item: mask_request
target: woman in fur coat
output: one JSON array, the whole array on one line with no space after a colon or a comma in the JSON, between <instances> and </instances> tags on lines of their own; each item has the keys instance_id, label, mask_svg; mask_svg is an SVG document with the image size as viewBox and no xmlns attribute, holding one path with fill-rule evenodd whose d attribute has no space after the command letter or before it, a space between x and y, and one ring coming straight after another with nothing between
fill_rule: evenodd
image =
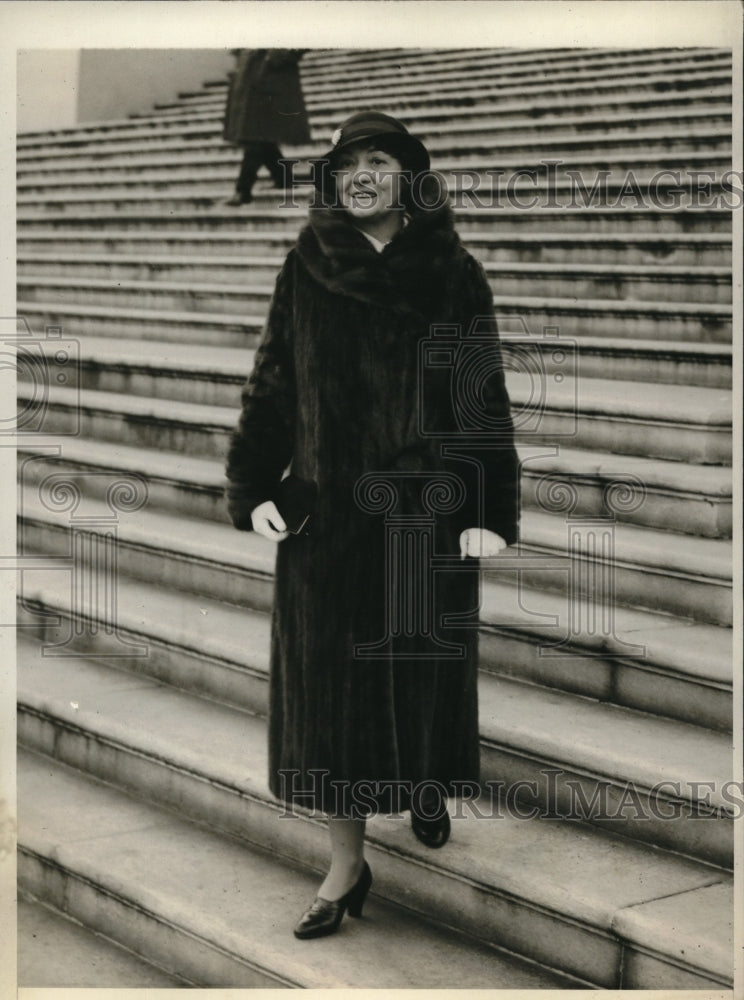
<instances>
[{"instance_id":1,"label":"woman in fur coat","mask_svg":"<svg viewBox=\"0 0 744 1000\"><path fill-rule=\"evenodd\" d=\"M445 798L479 781L479 736L477 710L479 556L491 556L518 539L518 467L489 285L481 267L459 242L450 207L430 172L428 152L396 119L378 112L359 112L342 124L315 180L323 194L281 269L227 459L228 507L235 526L276 540L277 552L272 622L269 716L269 784L280 799L328 814L331 866L314 902L294 930L299 938L335 932L345 912L357 917L372 879L363 855L365 817L376 810L411 810L413 831L427 846L441 847L450 832ZM301 522L313 505L308 527L296 534L286 530L292 505L283 487L296 486Z\"/></svg>"}]
</instances>

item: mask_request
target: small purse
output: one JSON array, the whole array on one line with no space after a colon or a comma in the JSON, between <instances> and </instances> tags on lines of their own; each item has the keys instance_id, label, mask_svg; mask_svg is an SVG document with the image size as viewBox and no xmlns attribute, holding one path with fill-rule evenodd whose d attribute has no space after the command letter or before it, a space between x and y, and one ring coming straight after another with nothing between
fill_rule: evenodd
<instances>
[{"instance_id":1,"label":"small purse","mask_svg":"<svg viewBox=\"0 0 744 1000\"><path fill-rule=\"evenodd\" d=\"M294 535L308 534L308 526L315 509L317 494L317 487L314 482L305 480L298 476L291 474L281 480L273 499L275 504L286 525L287 531Z\"/></svg>"}]
</instances>

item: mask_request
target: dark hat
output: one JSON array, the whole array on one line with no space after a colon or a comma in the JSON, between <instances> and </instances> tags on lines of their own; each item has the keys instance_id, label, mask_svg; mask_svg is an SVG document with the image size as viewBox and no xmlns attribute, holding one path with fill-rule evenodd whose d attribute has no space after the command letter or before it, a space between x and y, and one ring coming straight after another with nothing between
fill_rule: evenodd
<instances>
[{"instance_id":1,"label":"dark hat","mask_svg":"<svg viewBox=\"0 0 744 1000\"><path fill-rule=\"evenodd\" d=\"M332 147L323 157L313 161L313 173L316 186L323 192L333 191L333 184L328 172L334 170L334 162L342 150L357 142L369 139L380 139L384 149L389 151L403 162L404 169L410 170L413 176L427 172L431 166L428 152L422 142L410 134L402 122L391 116L378 111L368 110L356 113L345 120L334 132L331 139Z\"/></svg>"},{"instance_id":2,"label":"dark hat","mask_svg":"<svg viewBox=\"0 0 744 1000\"><path fill-rule=\"evenodd\" d=\"M325 156L331 163L345 147L364 140L381 137L392 140L395 148L400 149L407 162L406 166L416 173L428 170L430 165L429 155L423 144L409 133L404 124L392 116L379 112L370 110L356 113L345 120L332 134L332 148Z\"/></svg>"}]
</instances>

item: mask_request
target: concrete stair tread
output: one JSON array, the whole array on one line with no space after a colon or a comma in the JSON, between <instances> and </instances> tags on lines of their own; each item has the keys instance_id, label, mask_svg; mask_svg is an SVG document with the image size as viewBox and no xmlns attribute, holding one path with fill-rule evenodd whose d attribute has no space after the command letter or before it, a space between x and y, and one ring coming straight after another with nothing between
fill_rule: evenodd
<instances>
[{"instance_id":1,"label":"concrete stair tread","mask_svg":"<svg viewBox=\"0 0 744 1000\"><path fill-rule=\"evenodd\" d=\"M166 295L171 294L181 295L188 300L220 294L226 298L226 309L230 305L228 297L265 299L267 306L274 287L273 282L258 283L248 286L244 283L202 282L142 279L138 280L84 277L20 275L18 279L19 296L27 286L35 293L35 289L48 289L52 296L55 289L93 291L122 295L141 293ZM493 300L497 315L500 308L559 313L574 312L585 314L649 315L695 318L702 316L725 320L732 316L732 306L728 303L634 299L596 299L493 294ZM30 302L19 303L19 307L35 306L37 311L42 308L53 308L49 303ZM65 308L65 302L53 307L59 310Z\"/></svg>"},{"instance_id":2,"label":"concrete stair tread","mask_svg":"<svg viewBox=\"0 0 744 1000\"><path fill-rule=\"evenodd\" d=\"M697 678L711 685L729 687L732 682L732 634L730 629L710 624L681 620L673 616L645 609L616 606L614 616L614 635L584 634L574 642L582 642L587 650L629 660L635 659L651 668L657 667L674 674ZM498 630L505 630L531 637L533 641L549 645L554 641L550 632L551 624L568 621L568 594L536 589L518 591L512 583L492 577L486 579L482 590L481 621ZM558 634L566 632L563 625Z\"/></svg>"},{"instance_id":3,"label":"concrete stair tread","mask_svg":"<svg viewBox=\"0 0 744 1000\"><path fill-rule=\"evenodd\" d=\"M720 65L700 67L676 65L673 70L666 70L662 67L644 67L645 73L620 73L579 77L576 73L559 78L552 74L547 80L538 76L534 81L516 80L502 80L492 85L482 81L479 87L463 83L439 90L439 99L452 100L446 90L456 91L457 100L464 104L493 95L521 98L529 94L572 95L588 91L593 94L598 91L613 92L620 90L627 93L638 87L646 91L673 86L684 81L685 88L692 88L707 81L710 85L729 85L731 80L730 63L722 60ZM332 94L308 95L307 103L312 112L331 110L342 112L352 106L358 107L362 94L351 91L341 94L337 90ZM431 89L421 85L417 91L413 85L404 92L391 88L386 105L392 114L397 107L414 105L428 107L432 105ZM211 99L200 106L216 103Z\"/></svg>"},{"instance_id":4,"label":"concrete stair tread","mask_svg":"<svg viewBox=\"0 0 744 1000\"><path fill-rule=\"evenodd\" d=\"M689 281L706 278L731 280L731 268L713 265L659 265L649 264L629 265L592 263L520 262L484 261L483 266L487 273L496 276L504 273L571 276L679 278ZM80 264L127 264L150 267L206 266L214 269L227 268L234 270L255 267L265 268L274 267L278 273L284 258L248 257L233 255L153 254L144 259L142 255L115 253L103 254L63 253L53 254L21 252L17 256L18 264L53 263L61 266ZM78 278L60 272L60 276L33 275L34 283L73 286L82 280L93 287L110 284L110 279ZM154 283L135 278L116 282L122 287L138 287L142 284L149 286ZM219 280L220 287L243 290L245 285ZM212 289L214 284L204 281L195 283L189 282L189 287ZM156 281L155 286L179 287L179 281ZM23 281L30 281L32 275L23 274Z\"/></svg>"},{"instance_id":5,"label":"concrete stair tread","mask_svg":"<svg viewBox=\"0 0 744 1000\"><path fill-rule=\"evenodd\" d=\"M597 477L608 480L625 475L634 475L648 488L666 489L711 497L730 498L732 494L732 480L730 468L723 466L705 466L676 461L568 448L562 445L557 454L534 458L530 457L524 468L524 474L541 473L562 474L573 477Z\"/></svg>"},{"instance_id":6,"label":"concrete stair tread","mask_svg":"<svg viewBox=\"0 0 744 1000\"><path fill-rule=\"evenodd\" d=\"M730 960L730 916L731 896L729 887L721 883L693 890L683 896L661 899L635 910L630 908L620 915L615 925L616 931L626 938L643 944L647 948L657 950L664 947L665 938L660 933L665 920L673 921L675 929L675 951L681 957L698 962L709 968L723 968ZM700 937L701 925L710 928L704 939Z\"/></svg>"},{"instance_id":7,"label":"concrete stair tread","mask_svg":"<svg viewBox=\"0 0 744 1000\"><path fill-rule=\"evenodd\" d=\"M248 572L273 576L277 545L252 531L239 532L229 523L201 521L188 517L177 511L171 512L145 507L139 510L129 512L119 517L118 538L132 545L142 545L176 551L182 555L236 567ZM50 510L34 487L30 486L21 491L18 510L21 517L30 517L61 527L70 526L67 512ZM86 497L83 502L84 508L93 518L103 518L109 508L104 501ZM101 530L109 530L100 520ZM217 463L213 463L213 472L217 472Z\"/></svg>"},{"instance_id":8,"label":"concrete stair tread","mask_svg":"<svg viewBox=\"0 0 744 1000\"><path fill-rule=\"evenodd\" d=\"M118 672L93 661L68 656L63 677L51 657L44 657L24 643L19 656L19 705L56 719L66 727L81 729L111 743L126 747L254 798L270 799L264 788L266 768L266 721L226 706L202 700L124 671ZM726 781L732 765L729 739L683 724L627 712L587 702L587 710L596 713L593 732L621 768L615 779L633 781L632 768L639 772L638 784L647 787L660 780L679 781L683 796L690 795L688 784L695 776L704 781ZM570 753L570 719L562 718L566 708L550 713L554 701L580 701L551 693L527 685L505 681L484 691L482 734L485 739L518 739L521 727L512 717L501 719L492 714L499 698L522 704L536 710L541 723L554 723L557 737L551 747L549 733L537 749L540 756L552 754L557 746ZM612 887L596 885L592 900L574 901L573 917L586 920L613 906ZM492 873L487 883L499 885L504 858L497 856L487 830L474 838L483 845L479 867ZM611 728L614 739L623 734L655 749L653 767L639 763L636 754L618 748L607 729ZM692 887L728 880L707 867L702 883L693 877ZM584 717L577 718L577 730L583 742L591 733ZM458 823L446 864L456 853ZM618 725L610 727L609 712L616 712ZM630 864L637 845L628 842ZM599 747L594 746L595 759L601 759ZM556 887L545 886L546 895ZM543 827L543 822L526 824L522 824ZM203 735L195 742L195 731ZM465 822L463 826L484 826ZM551 879L543 870L542 879ZM719 798L713 791L711 802Z\"/></svg>"},{"instance_id":9,"label":"concrete stair tread","mask_svg":"<svg viewBox=\"0 0 744 1000\"><path fill-rule=\"evenodd\" d=\"M703 124L678 124L672 119L665 119L662 124L644 125L622 131L595 130L566 131L560 121L552 126L542 119L526 125L523 135L500 135L486 123L453 130L445 133L415 126L416 134L420 136L432 153L438 156L498 151L500 160L509 165L509 157L518 152L524 155L525 147L571 150L578 146L595 154L608 148L631 150L642 144L647 147L663 145L662 155L673 155L665 148L675 140L691 146L701 143L729 142L730 125L724 122L712 124L707 117ZM151 128L145 137L140 130L129 129L86 137L75 143L76 152L90 152L95 147L106 149L123 147L142 152L145 138L154 149L175 148L189 149L191 134L199 140L211 137L221 144L221 123L217 120L212 127L200 126L188 132L180 131L171 141L172 129L163 126ZM300 159L323 155L327 148L327 138L320 137L308 143L293 147L293 155ZM647 163L657 152L651 147L645 156L637 158L637 162ZM58 148L65 149L75 141L69 137L58 142ZM50 152L56 147L50 142L45 148Z\"/></svg>"},{"instance_id":10,"label":"concrete stair tread","mask_svg":"<svg viewBox=\"0 0 744 1000\"><path fill-rule=\"evenodd\" d=\"M723 580L732 580L732 554L730 541L726 539L711 539L662 531L658 529L619 522L614 525L616 565L631 562L647 567ZM564 515L533 510L527 510L522 513L521 526L522 545L529 550L560 551L565 547L566 529L571 520ZM491 564L498 573L498 556Z\"/></svg>"},{"instance_id":11,"label":"concrete stair tread","mask_svg":"<svg viewBox=\"0 0 744 1000\"><path fill-rule=\"evenodd\" d=\"M728 583L732 578L731 543L726 539L704 538L619 522L614 524L615 558L618 564L629 564ZM197 459L177 453L78 439L64 443L66 461L90 467L114 468L121 471L135 471L144 477L189 483L221 492L225 483L223 462L217 460ZM565 552L567 524L564 514L524 510L521 525L522 547L560 556ZM124 411L131 415L146 417L163 412L172 419L198 419L203 427L214 420L222 421L229 415L228 427L235 423L235 410L223 407L199 407L179 405L179 412L174 418L161 401L145 399L145 405L140 411L131 406ZM507 572L513 564L498 558L482 562L489 572L498 573L501 564ZM67 390L64 396L74 400L74 390ZM87 400L87 392L82 401L83 406L95 404ZM126 397L131 401L140 397Z\"/></svg>"},{"instance_id":12,"label":"concrete stair tread","mask_svg":"<svg viewBox=\"0 0 744 1000\"><path fill-rule=\"evenodd\" d=\"M476 230L461 231L462 242L484 262L504 260L603 262L636 266L668 262L698 266L718 265L730 267L731 236L721 232L700 233L592 232L509 231L489 232ZM24 228L17 240L17 254L28 254L56 262L57 255L80 254L95 256L110 255L115 263L118 254L141 257L170 252L175 255L210 253L235 262L257 255L285 255L295 242L295 233L278 230L179 230L115 229L113 221L104 233L71 225L58 229Z\"/></svg>"},{"instance_id":13,"label":"concrete stair tread","mask_svg":"<svg viewBox=\"0 0 744 1000\"><path fill-rule=\"evenodd\" d=\"M670 314L684 316L695 316L699 314L705 314L723 318L731 316L732 310L730 304L687 302L671 302L640 299L636 300L630 299L615 300L601 299L581 299L577 301L571 298L516 296L504 296L494 295L494 304L497 314L500 307L532 309L537 308L547 311L574 311L594 313L619 312L617 313Z\"/></svg>"},{"instance_id":14,"label":"concrete stair tread","mask_svg":"<svg viewBox=\"0 0 744 1000\"><path fill-rule=\"evenodd\" d=\"M186 347L166 341L128 339L86 336L81 344L83 361L111 365L180 372L210 373L216 376L247 377L252 367L255 351L249 348L231 348L220 345L190 344ZM704 345L709 348L716 345Z\"/></svg>"},{"instance_id":15,"label":"concrete stair tread","mask_svg":"<svg viewBox=\"0 0 744 1000\"><path fill-rule=\"evenodd\" d=\"M480 106L440 108L414 116L403 112L397 117L412 128L421 139L449 114L457 119L448 123L449 135L465 135L485 129L496 136L502 131L523 129L528 133L536 128L568 131L577 128L587 132L607 125L607 117L598 113L542 115L529 114L526 107L516 102L510 108L487 102ZM222 109L216 108L199 111L182 110L179 114L161 114L140 115L135 119L111 119L85 127L44 133L34 133L33 142L19 142L19 150L39 147L39 136L52 143L57 136L68 139L78 136L91 139L115 133L117 138L151 135L177 128L180 135L222 134ZM728 116L731 112L730 89L720 88L721 103L687 108L629 112L613 115L613 127L617 129L662 119L669 124ZM330 116L315 115L312 124L317 135L322 128L331 132L336 120ZM511 113L522 111L522 117L504 118L504 111Z\"/></svg>"},{"instance_id":16,"label":"concrete stair tread","mask_svg":"<svg viewBox=\"0 0 744 1000\"><path fill-rule=\"evenodd\" d=\"M201 489L222 491L224 481L222 464L213 459L172 452L159 451L76 436L64 439L64 462L83 469L103 469L126 473L136 473L144 475L146 479L158 478L173 482L184 482ZM43 447L37 450L32 440L19 445L19 450L30 455L43 456L47 453Z\"/></svg>"},{"instance_id":17,"label":"concrete stair tread","mask_svg":"<svg viewBox=\"0 0 744 1000\"><path fill-rule=\"evenodd\" d=\"M145 309L128 306L120 307L109 305L99 305L29 302L18 301L17 306L17 315L22 316L42 313L46 315L98 317L102 315L130 320L137 319L182 324L187 323L210 327L235 327L246 328L251 327L259 331L265 322L265 315L246 316L196 311L176 311L169 309Z\"/></svg>"},{"instance_id":18,"label":"concrete stair tread","mask_svg":"<svg viewBox=\"0 0 744 1000\"><path fill-rule=\"evenodd\" d=\"M156 636L160 640L192 649L203 649L208 655L263 671L268 661L268 619L265 613L212 600L206 595L181 591L176 595L144 580L131 581L125 574L118 581L118 609L121 624L132 633ZM586 635L581 638L590 651L601 651L638 661L641 667L662 670L729 690L732 683L732 630L704 623L694 623L651 611L616 607L614 636ZM176 514L145 510L122 520L117 533L122 544L136 545L209 563L217 561L251 574L273 575L275 544L247 531L238 537L232 525L202 522ZM566 622L567 594L541 590L521 591L507 575L492 574L483 578L480 620L488 627L504 629L526 636L534 642L555 642L555 629L546 628L546 621ZM70 606L69 582L54 568L49 573L29 572L24 581L24 596L28 600L62 610ZM30 488L22 494L21 515L65 529L64 517L46 510ZM96 514L104 505L88 499L85 508ZM31 564L35 553L28 553Z\"/></svg>"},{"instance_id":19,"label":"concrete stair tread","mask_svg":"<svg viewBox=\"0 0 744 1000\"><path fill-rule=\"evenodd\" d=\"M222 205L211 205L200 208L187 204L166 210L153 197L151 206L138 208L131 213L125 214L116 210L99 209L96 214L97 222L110 219L114 224L135 219L151 222L185 223L197 230L210 224L235 223L235 210ZM642 220L648 226L647 218L661 216L670 219L670 212L653 208L643 208L609 205L588 214L586 208L558 207L541 207L538 214L541 220L569 221L574 218L587 224L594 215L624 220L633 228ZM489 232L508 219L523 221L526 213L521 208L506 204L500 208L463 206L455 209L455 218L486 225ZM254 205L245 206L239 216L246 219L286 223L298 221L297 209L278 208L274 202L264 204L260 202ZM729 223L731 212L717 206L703 208L684 206L673 218L692 221L699 219L707 224L713 218ZM60 222L74 227L79 225L81 216L63 212L25 213L20 209L16 215L21 228L26 221ZM184 196L183 201L188 202L188 197ZM658 238L663 241L665 234Z\"/></svg>"},{"instance_id":20,"label":"concrete stair tread","mask_svg":"<svg viewBox=\"0 0 744 1000\"><path fill-rule=\"evenodd\" d=\"M163 989L185 987L191 985L174 975L165 973L74 920L59 912L21 895L17 904L18 984L21 989L126 988L144 988Z\"/></svg>"},{"instance_id":21,"label":"concrete stair tread","mask_svg":"<svg viewBox=\"0 0 744 1000\"><path fill-rule=\"evenodd\" d=\"M728 808L721 794L722 785L732 780L732 745L730 736L669 719L644 714L624 707L601 703L495 675L488 675L479 687L480 724L483 740L568 768L622 782L628 780L637 788L651 789L660 781L672 781L683 798L696 800L694 782L711 782L716 784L709 801L717 807Z\"/></svg>"},{"instance_id":22,"label":"concrete stair tread","mask_svg":"<svg viewBox=\"0 0 744 1000\"><path fill-rule=\"evenodd\" d=\"M248 231L243 229L220 232L220 237L238 244L249 244L253 242L272 241L288 247L294 243L297 235L274 229ZM142 240L202 240L207 243L214 238L214 234L197 230L190 234L181 229L176 229L169 232L140 233ZM56 229L47 230L31 230L18 235L20 239L39 241L50 239L59 239L60 231ZM112 254L116 253L115 247L118 242L131 236L130 230L108 230L105 235L105 239L111 242ZM64 231L62 235L93 240L100 240L101 236L84 229L75 231L74 226ZM731 238L725 234L712 234L709 238L731 244ZM691 239L705 239L705 234L690 234ZM658 241L659 237L649 233L650 238Z\"/></svg>"},{"instance_id":23,"label":"concrete stair tread","mask_svg":"<svg viewBox=\"0 0 744 1000\"><path fill-rule=\"evenodd\" d=\"M486 127L495 134L520 128L530 131L539 126L579 130L607 125L608 114L613 107L612 123L615 130L649 121L677 122L730 115L731 86L724 85L700 90L668 93L661 111L658 98L641 93L630 95L587 94L582 102L545 98L474 101L469 105L441 104L425 108L415 115L403 106L396 116L418 134L428 134L446 120L449 134L465 134ZM170 112L164 111L131 119L111 120L90 126L89 130L74 130L82 139L106 136L114 132L119 137L141 137L159 127L164 131L176 129L183 135L197 135L220 133L224 106L213 101L196 107L183 106ZM33 132L31 141L21 142L26 136L19 137L19 167L34 156L34 152L53 144L56 137L70 139L69 129L46 134ZM329 134L337 123L337 114L316 112L310 125L317 136ZM674 102L682 103L682 107L669 106ZM638 110L651 104L652 110ZM696 106L695 101L706 102Z\"/></svg>"},{"instance_id":24,"label":"concrete stair tread","mask_svg":"<svg viewBox=\"0 0 744 1000\"><path fill-rule=\"evenodd\" d=\"M207 943L235 959L265 978L267 985L324 988L360 986L375 987L462 987L549 988L566 984L563 977L443 929L429 927L421 934L421 921L373 895L368 901L361 925L348 919L343 931L324 942L322 964L315 961L314 943L300 947L290 932L295 921L317 891L317 876L287 865L266 852L207 831L45 760L22 754L22 821L24 847L54 860L68 870L139 908L184 935L182 948ZM369 948L349 948L349 939L362 933ZM208 986L255 985L245 978L240 982L202 983ZM96 816L96 832L93 836L89 822ZM43 795L44 809L38 809L39 795Z\"/></svg>"},{"instance_id":25,"label":"concrete stair tread","mask_svg":"<svg viewBox=\"0 0 744 1000\"><path fill-rule=\"evenodd\" d=\"M176 350L174 342L86 336L83 344L83 361L144 369L204 372L225 376L248 375L253 364L254 352L252 348L231 348L218 345L209 346L189 343L187 350ZM732 353L732 345L719 343L694 343L682 341L629 339L613 341L607 338L577 335L570 337L579 349L647 354L651 356L699 356L710 359L722 358L728 361ZM509 334L509 342L515 342L517 335ZM532 339L525 336L525 343L531 343Z\"/></svg>"},{"instance_id":26,"label":"concrete stair tread","mask_svg":"<svg viewBox=\"0 0 744 1000\"><path fill-rule=\"evenodd\" d=\"M674 92L674 84L684 75L685 89L693 90L706 82L721 89L730 83L730 55L709 59L707 65L682 60L670 68L657 64L599 69L567 67L560 70L551 69L547 79L526 66L507 74L495 72L490 67L472 68L444 76L434 71L430 80L402 77L399 72L387 80L379 75L380 91L391 114L398 108L414 105L435 110L439 104L448 105L479 103L498 94L518 100L527 95L542 94L547 102L556 94L570 95L588 90L597 104L597 94L605 97L607 92L623 91L627 93L636 88L649 88L666 84ZM364 98L363 86L358 80L344 78L342 82L328 83L324 86L313 85L305 94L307 106L312 115L340 114L349 104ZM227 87L220 93L195 95L192 99L155 106L155 111L161 114L188 109L197 112L223 110ZM90 135L96 135L96 122L86 130L76 126L70 138L61 129L55 134L36 133L25 137L24 149L64 142L85 143ZM131 120L117 127L133 129ZM439 85L435 96L431 96L434 82Z\"/></svg>"},{"instance_id":27,"label":"concrete stair tread","mask_svg":"<svg viewBox=\"0 0 744 1000\"><path fill-rule=\"evenodd\" d=\"M593 414L601 414L624 418L714 427L729 427L732 420L732 391L723 389L693 386L582 378L578 380L566 377L560 382L551 379L545 402L546 409ZM50 386L48 392L49 403L69 406L74 405L164 420L176 420L188 424L212 425L232 430L237 420L238 410L232 407L210 406L137 396L110 393L91 389L80 389L62 386ZM533 381L528 374L506 371L506 382L513 403L531 402L534 392ZM252 358L246 350L246 376L250 370ZM31 388L25 382L19 382L19 393ZM211 314L200 314L202 318Z\"/></svg>"},{"instance_id":28,"label":"concrete stair tread","mask_svg":"<svg viewBox=\"0 0 744 1000\"><path fill-rule=\"evenodd\" d=\"M495 158L503 179L504 172L538 168L540 156L560 156L561 173L557 175L558 188L575 194L575 181L571 181L567 169L599 172L609 190L623 190L631 169L638 184L653 185L654 192L659 191L658 168L680 171L698 167L714 174L706 179L715 192L731 162L731 151L725 148L702 151L686 148L690 131L685 131L677 144L684 149L666 148L670 141L661 134L657 139L661 149L651 148L642 153L635 152L635 144L624 147L610 135L605 140L606 148L595 146L568 152L566 140L546 141L543 146L522 139L514 145L522 155L503 155L492 141L478 144L473 139L467 149L450 140L438 150L436 140L428 144L437 156L436 169L447 177L450 172L465 169L480 171L492 180ZM46 214L50 205L83 206L87 204L140 202L144 204L185 199L216 200L224 195L223 187L217 185L220 176L207 174L191 183L174 173L158 178L167 185L155 193L143 181L139 190L137 177L114 184L103 183L88 191L57 191L45 187L42 192L21 192L16 197L18 207L40 206L34 217ZM156 160L150 143L95 143L96 156L128 154L139 157L151 169L175 165L183 169L190 163L195 167L236 167L235 153L225 150L215 152L211 143L201 149L194 144L166 138L156 148L163 156ZM327 142L296 150L295 180L298 187L306 182L306 192L310 193L310 161L326 153ZM515 194L535 195L535 181L516 185ZM459 174L448 179L453 190L459 190ZM695 141L702 144L710 141L710 136L700 135ZM75 158L65 152L63 167ZM637 197L625 187L626 197ZM471 177L464 190L472 190ZM202 189L192 185L200 182L206 186ZM89 151L81 150L77 156L87 155ZM480 191L487 191L491 185L487 184ZM667 178L667 186L672 187L671 179ZM129 165L137 166L133 158Z\"/></svg>"},{"instance_id":29,"label":"concrete stair tread","mask_svg":"<svg viewBox=\"0 0 744 1000\"><path fill-rule=\"evenodd\" d=\"M305 55L301 67L303 83L312 92L316 84L328 83L335 78L345 82L354 79L354 73L361 75L374 67L391 72L404 72L409 78L433 71L448 74L459 69L471 72L474 67L488 69L493 73L499 70L518 72L522 68L548 65L554 72L564 61L572 66L590 64L632 67L649 61L649 54L635 52L623 53L616 51L612 53L587 51L551 54L543 50L532 58L525 58L524 53L515 53L509 58L494 50L488 52L466 51L459 53L448 51L421 50L414 64L409 51L401 50L395 63L395 70L390 69L392 52L386 51L379 54L376 59L365 59L357 53L345 72L340 64L326 68L313 61L311 53ZM99 130L105 125L115 129L132 125L133 121L149 125L159 120L159 114L153 112L74 127L74 134L85 135ZM216 82L193 93L181 95L181 106L186 110L189 106L187 100L223 100L227 89L225 81ZM44 129L19 136L19 146L25 147L69 133L70 129ZM665 62L672 69L677 61L689 66L692 52L670 52L662 58L662 51L655 49L650 61L658 63ZM703 51L696 59L701 65L710 64L717 65L731 57L725 52Z\"/></svg>"},{"instance_id":30,"label":"concrete stair tread","mask_svg":"<svg viewBox=\"0 0 744 1000\"><path fill-rule=\"evenodd\" d=\"M405 819L377 817L368 824L368 854L380 894L422 912L421 895L433 880L437 882L437 906L424 904L423 913L447 911L449 925L457 927L469 917L460 915L460 907L474 886L488 912L508 901L510 910L526 906L551 918L565 930L570 925L614 938L615 928L628 908L641 915L645 904L718 885L731 889L730 878L720 870L575 823L538 818L527 821L509 812L494 817L484 796L472 803L481 813L457 811L453 820L453 836L446 851L433 856L414 841ZM325 852L318 845L321 832L305 822L300 834L293 823L277 823L277 805L264 789L264 775L250 775L239 751L241 728L236 725L237 744L227 768L236 771L226 786L215 772L213 754L205 753L199 761L182 731L162 754L161 741L144 728L145 721L164 723L163 688L152 697L160 703L120 741L96 732L110 721L108 704L95 716L66 718L67 707L61 703L58 717L40 715L59 732L58 754L63 761L75 756L74 746L89 748L86 757L98 777L132 783L125 773L128 758L148 767L154 787L167 780L171 786L162 804L177 796L179 810L200 821L208 808L211 824L227 823L238 835L292 856L313 854L312 865L322 870ZM20 810L32 816L33 831L23 847L42 856L54 854L57 864L72 868L64 846L79 840L81 815L91 816L99 839L113 832L124 836L139 823L116 823L115 810L109 816L81 801L61 782L68 801L51 836L41 781L54 780L64 769L46 760L38 770L40 781L25 776L26 796L32 804ZM730 960L718 965L715 945L698 953L696 973L706 972L724 983L728 980ZM241 815L225 816L223 805L215 811L203 802L199 789L206 780L215 794L235 801ZM673 939L659 952L679 956L672 920L667 909L665 928L656 928L656 942L663 941L663 930ZM263 743L257 721L244 716L243 738L248 740L247 756L252 760L254 737L245 728L255 722L256 754ZM137 693L120 690L118 700L112 689L109 702L123 701L136 714ZM474 932L500 943L482 916ZM587 979L608 979L589 960ZM200 884L226 884L224 879L212 879L201 869ZM100 871L117 870L98 857L94 866ZM708 942L708 927L699 924L700 942ZM128 841L117 838L117 850L126 855ZM724 918L714 930L731 933ZM566 957L559 947L555 965L563 965ZM703 963L712 956L716 965L707 971ZM219 722L205 711L201 722ZM221 709L219 725L226 724L227 712ZM726 916L731 917L732 899L729 894ZM96 874L90 867L81 876Z\"/></svg>"}]
</instances>

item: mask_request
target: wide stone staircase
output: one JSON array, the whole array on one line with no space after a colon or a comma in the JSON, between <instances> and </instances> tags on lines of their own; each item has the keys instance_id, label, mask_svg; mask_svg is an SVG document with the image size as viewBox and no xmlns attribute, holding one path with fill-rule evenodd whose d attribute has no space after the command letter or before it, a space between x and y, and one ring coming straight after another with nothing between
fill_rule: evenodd
<instances>
[{"instance_id":1,"label":"wide stone staircase","mask_svg":"<svg viewBox=\"0 0 744 1000\"><path fill-rule=\"evenodd\" d=\"M41 931L54 922L67 957L65 985L117 986L170 983L210 987L731 988L733 972L733 830L742 795L732 784L731 327L731 209L724 174L730 168L731 54L715 50L387 50L310 51L301 63L314 143L292 153L298 182L344 116L370 104L401 117L426 143L451 188L462 240L485 263L500 320L523 465L522 543L482 567L480 703L483 778L499 793L451 804L453 835L443 851L429 851L415 840L406 817L377 817L368 824L368 855L375 882L365 916L324 941L297 942L290 932L327 863L326 832L319 817L286 816L266 788L267 666L274 545L230 526L222 497L224 452L279 266L305 218L308 187L298 183L293 204L260 180L250 207L226 208L241 155L219 139L226 82L216 81L144 116L18 137L19 493L20 590L18 660L20 944L28 986L50 985L60 959ZM114 942L124 956L91 981L92 953ZM87 935L77 983L69 943Z\"/></svg>"}]
</instances>

